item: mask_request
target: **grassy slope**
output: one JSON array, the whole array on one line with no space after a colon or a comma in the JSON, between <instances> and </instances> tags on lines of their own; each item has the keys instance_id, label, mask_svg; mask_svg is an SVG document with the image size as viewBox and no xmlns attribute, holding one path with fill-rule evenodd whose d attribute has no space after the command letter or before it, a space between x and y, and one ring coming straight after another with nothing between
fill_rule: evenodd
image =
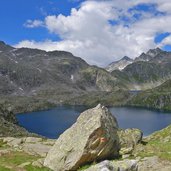
<instances>
[{"instance_id":1,"label":"grassy slope","mask_svg":"<svg viewBox=\"0 0 171 171\"><path fill-rule=\"evenodd\" d=\"M158 156L160 159L165 160L171 161L171 135L171 125L167 127L166 128L156 132L152 134L143 140L147 143L144 143L144 145L140 144L142 145L137 146L137 150L136 148L135 153L138 156L142 157L153 156Z\"/></svg>"},{"instance_id":2,"label":"grassy slope","mask_svg":"<svg viewBox=\"0 0 171 171\"><path fill-rule=\"evenodd\" d=\"M30 164L24 167L20 167L21 164L28 162L33 162L39 159L41 157L37 156L30 155L24 152L20 151L16 151L13 149L9 149L9 147L4 143L0 139L0 171L19 171L17 170L24 171L50 171L50 169L43 167L45 168L41 168L33 166ZM6 150L4 149L8 150L8 152L1 155L1 150Z\"/></svg>"}]
</instances>

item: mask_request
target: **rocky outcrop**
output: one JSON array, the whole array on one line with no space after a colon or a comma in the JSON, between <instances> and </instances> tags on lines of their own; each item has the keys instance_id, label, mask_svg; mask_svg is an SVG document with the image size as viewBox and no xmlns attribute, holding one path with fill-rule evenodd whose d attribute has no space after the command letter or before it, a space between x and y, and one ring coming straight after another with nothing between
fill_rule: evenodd
<instances>
[{"instance_id":1,"label":"rocky outcrop","mask_svg":"<svg viewBox=\"0 0 171 171\"><path fill-rule=\"evenodd\" d=\"M45 157L53 145L54 145L55 141L56 140L45 139L33 137L16 138L11 137L8 137L4 138L0 138L1 142L2 141L10 147L15 148L17 150L21 150L31 155L39 156L44 157Z\"/></svg>"},{"instance_id":2,"label":"rocky outcrop","mask_svg":"<svg viewBox=\"0 0 171 171\"><path fill-rule=\"evenodd\" d=\"M119 152L121 156L122 155L129 154L133 151L135 146L142 141L142 138L143 134L141 130L137 129L127 129L125 130L121 129L118 131L120 146L121 148Z\"/></svg>"},{"instance_id":3,"label":"rocky outcrop","mask_svg":"<svg viewBox=\"0 0 171 171\"><path fill-rule=\"evenodd\" d=\"M88 110L82 113L81 114L74 125L63 133L56 142L52 149L49 152L45 160L44 165L56 171L77 170L81 166L86 164L90 162L97 161L105 159L110 159L114 158L118 156L120 147L119 146L119 140L117 132L118 128L118 125L116 120L108 110L108 109L100 105L96 107Z\"/></svg>"}]
</instances>

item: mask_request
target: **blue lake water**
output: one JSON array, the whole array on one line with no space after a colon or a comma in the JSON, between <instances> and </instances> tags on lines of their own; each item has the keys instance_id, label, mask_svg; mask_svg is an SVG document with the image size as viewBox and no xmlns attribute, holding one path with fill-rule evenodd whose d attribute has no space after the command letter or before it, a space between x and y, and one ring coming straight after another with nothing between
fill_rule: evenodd
<instances>
[{"instance_id":1,"label":"blue lake water","mask_svg":"<svg viewBox=\"0 0 171 171\"><path fill-rule=\"evenodd\" d=\"M86 109L86 107L80 106L60 106L56 108L46 111L33 112L24 114L18 114L17 117L19 124L31 132L39 134L49 138L56 138L68 128L75 122L80 113ZM139 108L121 107L111 107L110 110L115 117L117 118L119 125L120 128L138 128L142 130L145 136L148 135L153 132L161 129L171 124L171 113L166 113L144 109Z\"/></svg>"}]
</instances>

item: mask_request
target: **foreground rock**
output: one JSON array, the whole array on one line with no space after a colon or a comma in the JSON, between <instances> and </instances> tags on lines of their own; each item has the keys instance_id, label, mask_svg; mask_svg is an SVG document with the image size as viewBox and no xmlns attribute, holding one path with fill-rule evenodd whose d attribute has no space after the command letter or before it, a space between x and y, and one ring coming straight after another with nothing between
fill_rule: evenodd
<instances>
[{"instance_id":1,"label":"foreground rock","mask_svg":"<svg viewBox=\"0 0 171 171\"><path fill-rule=\"evenodd\" d=\"M114 158L118 156L120 147L119 146L119 141L117 133L118 125L116 120L108 110L108 109L99 105L97 107L88 110L82 113L79 117L74 125L63 133L56 142L52 149L49 152L45 160L44 165L56 171L77 170L81 166L90 162L97 161L105 159L110 159Z\"/></svg>"},{"instance_id":2,"label":"foreground rock","mask_svg":"<svg viewBox=\"0 0 171 171\"><path fill-rule=\"evenodd\" d=\"M98 164L94 165L84 171L138 171L138 160L131 160L115 161L110 161L106 160Z\"/></svg>"}]
</instances>

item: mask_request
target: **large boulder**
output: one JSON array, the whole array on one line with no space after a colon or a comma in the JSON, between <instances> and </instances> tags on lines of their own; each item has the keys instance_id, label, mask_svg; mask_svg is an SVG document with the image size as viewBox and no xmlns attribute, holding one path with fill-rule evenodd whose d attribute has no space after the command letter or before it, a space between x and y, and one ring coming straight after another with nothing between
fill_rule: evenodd
<instances>
[{"instance_id":1,"label":"large boulder","mask_svg":"<svg viewBox=\"0 0 171 171\"><path fill-rule=\"evenodd\" d=\"M119 156L119 141L117 133L118 127L117 121L112 115L107 108L100 105L96 107L88 110L82 113L81 114L74 125L63 133L58 139L55 144L49 152L46 158L45 157L44 165L50 168L55 171L59 171L76 170L81 166L88 163L105 159L111 159Z\"/></svg>"}]
</instances>

